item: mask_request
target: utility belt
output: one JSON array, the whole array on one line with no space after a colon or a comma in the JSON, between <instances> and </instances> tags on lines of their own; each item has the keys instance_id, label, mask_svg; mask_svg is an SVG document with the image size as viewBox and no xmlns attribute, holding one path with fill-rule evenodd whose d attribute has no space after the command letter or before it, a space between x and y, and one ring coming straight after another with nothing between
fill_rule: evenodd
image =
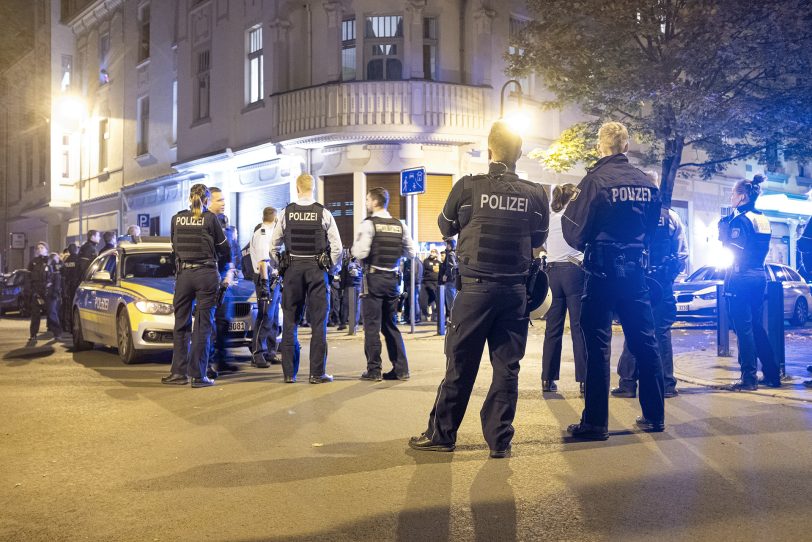
<instances>
[{"instance_id":1,"label":"utility belt","mask_svg":"<svg viewBox=\"0 0 812 542\"><path fill-rule=\"evenodd\" d=\"M217 267L216 263L212 262L181 262L180 269L184 270L188 270L202 268L209 268L216 269Z\"/></svg>"},{"instance_id":2,"label":"utility belt","mask_svg":"<svg viewBox=\"0 0 812 542\"><path fill-rule=\"evenodd\" d=\"M561 261L555 262L547 262L543 269L561 268L568 267L581 267L581 262Z\"/></svg>"},{"instance_id":3,"label":"utility belt","mask_svg":"<svg viewBox=\"0 0 812 542\"><path fill-rule=\"evenodd\" d=\"M630 248L607 244L597 243L587 245L584 255L584 269L591 274L603 278L625 278L628 273L634 273L648 268L648 253L642 248Z\"/></svg>"},{"instance_id":4,"label":"utility belt","mask_svg":"<svg viewBox=\"0 0 812 542\"><path fill-rule=\"evenodd\" d=\"M499 278L493 277L474 277L458 276L457 285L456 283L458 289L462 289L462 286L466 284L496 284L507 285L526 284L527 278L522 276L510 277L503 277Z\"/></svg>"},{"instance_id":5,"label":"utility belt","mask_svg":"<svg viewBox=\"0 0 812 542\"><path fill-rule=\"evenodd\" d=\"M332 268L333 264L329 251L326 250L321 253L316 255L298 255L285 252L280 259L279 269L280 275L284 274L293 262L315 262L321 270L329 272Z\"/></svg>"}]
</instances>

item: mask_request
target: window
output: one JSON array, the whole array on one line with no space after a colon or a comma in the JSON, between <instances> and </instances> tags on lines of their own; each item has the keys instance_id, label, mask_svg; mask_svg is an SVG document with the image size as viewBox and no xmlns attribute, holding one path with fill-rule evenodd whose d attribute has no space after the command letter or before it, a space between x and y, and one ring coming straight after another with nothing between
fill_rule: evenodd
<instances>
[{"instance_id":1,"label":"window","mask_svg":"<svg viewBox=\"0 0 812 542\"><path fill-rule=\"evenodd\" d=\"M248 84L248 103L251 104L262 101L264 92L263 87L263 78L264 68L262 34L262 27L258 27L251 29L248 33L248 52L247 56Z\"/></svg>"},{"instance_id":2,"label":"window","mask_svg":"<svg viewBox=\"0 0 812 542\"><path fill-rule=\"evenodd\" d=\"M137 146L137 156L148 154L149 123L149 97L138 98L137 111L137 132L136 136Z\"/></svg>"},{"instance_id":3,"label":"window","mask_svg":"<svg viewBox=\"0 0 812 542\"><path fill-rule=\"evenodd\" d=\"M365 54L368 58L366 79L371 80L402 80L402 61L403 29L402 16L374 16L366 18L365 35Z\"/></svg>"},{"instance_id":4,"label":"window","mask_svg":"<svg viewBox=\"0 0 812 542\"><path fill-rule=\"evenodd\" d=\"M527 21L522 20L511 17L509 23L509 42L508 53L511 55L517 55L522 56L525 52L523 48L518 47L517 43L519 40L523 31L527 24Z\"/></svg>"},{"instance_id":5,"label":"window","mask_svg":"<svg viewBox=\"0 0 812 542\"><path fill-rule=\"evenodd\" d=\"M342 72L341 81L350 81L356 79L356 22L354 18L342 20L342 47L341 52Z\"/></svg>"},{"instance_id":6,"label":"window","mask_svg":"<svg viewBox=\"0 0 812 542\"><path fill-rule=\"evenodd\" d=\"M139 15L138 19L139 31L138 56L138 63L142 62L150 57L150 5L145 3L139 10Z\"/></svg>"},{"instance_id":7,"label":"window","mask_svg":"<svg viewBox=\"0 0 812 542\"><path fill-rule=\"evenodd\" d=\"M64 179L70 179L70 136L67 134L63 134L62 139L62 148L61 152L62 162L62 170L61 177Z\"/></svg>"},{"instance_id":8,"label":"window","mask_svg":"<svg viewBox=\"0 0 812 542\"><path fill-rule=\"evenodd\" d=\"M204 50L197 53L197 93L195 99L195 121L209 119L210 93L210 50Z\"/></svg>"},{"instance_id":9,"label":"window","mask_svg":"<svg viewBox=\"0 0 812 542\"><path fill-rule=\"evenodd\" d=\"M423 18L423 75L426 80L438 80L438 75L437 70L438 66L437 59L437 18Z\"/></svg>"},{"instance_id":10,"label":"window","mask_svg":"<svg viewBox=\"0 0 812 542\"><path fill-rule=\"evenodd\" d=\"M25 157L26 165L25 169L26 175L26 181L25 185L27 190L31 190L33 188L33 184L34 144L33 138L29 138L26 142L25 153Z\"/></svg>"},{"instance_id":11,"label":"window","mask_svg":"<svg viewBox=\"0 0 812 542\"><path fill-rule=\"evenodd\" d=\"M108 32L100 36L99 41L99 80L100 86L109 83L109 76L108 67L110 48L110 36Z\"/></svg>"},{"instance_id":12,"label":"window","mask_svg":"<svg viewBox=\"0 0 812 542\"><path fill-rule=\"evenodd\" d=\"M108 166L108 142L109 138L108 123L108 119L100 119L99 124L98 142L99 148L99 164L98 168L100 172L106 170Z\"/></svg>"},{"instance_id":13,"label":"window","mask_svg":"<svg viewBox=\"0 0 812 542\"><path fill-rule=\"evenodd\" d=\"M62 70L61 89L63 92L70 89L71 84L73 59L72 55L66 55L62 54Z\"/></svg>"},{"instance_id":14,"label":"window","mask_svg":"<svg viewBox=\"0 0 812 542\"><path fill-rule=\"evenodd\" d=\"M176 146L177 140L178 111L178 84L176 79L172 83L172 144Z\"/></svg>"}]
</instances>

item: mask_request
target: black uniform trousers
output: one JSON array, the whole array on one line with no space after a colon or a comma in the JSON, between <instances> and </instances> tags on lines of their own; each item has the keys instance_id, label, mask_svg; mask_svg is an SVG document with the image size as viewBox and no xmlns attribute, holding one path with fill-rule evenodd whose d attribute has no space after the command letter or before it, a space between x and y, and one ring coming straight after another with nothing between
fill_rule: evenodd
<instances>
[{"instance_id":1,"label":"black uniform trousers","mask_svg":"<svg viewBox=\"0 0 812 542\"><path fill-rule=\"evenodd\" d=\"M210 354L212 360L218 364L224 362L226 353L226 339L230 322L233 316L233 308L226 300L227 293L224 293L223 303L215 305L213 342ZM224 272L219 275L218 298L220 288L224 287L222 282L228 274Z\"/></svg>"},{"instance_id":2,"label":"black uniform trousers","mask_svg":"<svg viewBox=\"0 0 812 542\"><path fill-rule=\"evenodd\" d=\"M435 308L431 318L437 319L437 310L438 282L424 280L419 291L419 303L421 312L424 319L429 320L429 308L433 303Z\"/></svg>"},{"instance_id":3,"label":"black uniform trousers","mask_svg":"<svg viewBox=\"0 0 812 542\"><path fill-rule=\"evenodd\" d=\"M757 384L757 359L761 361L765 380L776 383L780 381L780 372L774 357L763 322L763 306L766 284L766 279L763 268L742 270L733 274L726 285L727 290L732 296L730 302L730 312L738 343L738 359L741 369L741 380L747 384Z\"/></svg>"},{"instance_id":4,"label":"black uniform trousers","mask_svg":"<svg viewBox=\"0 0 812 542\"><path fill-rule=\"evenodd\" d=\"M399 376L405 376L409 374L408 362L403 339L401 333L396 324L399 298L399 284L397 272L376 271L367 272L366 277L368 292L361 300L363 315L364 339L364 349L367 362L367 370L372 373L381 371L382 361L381 356L382 346L379 333L383 333L388 356L393 365L395 374Z\"/></svg>"},{"instance_id":5,"label":"black uniform trousers","mask_svg":"<svg viewBox=\"0 0 812 542\"><path fill-rule=\"evenodd\" d=\"M219 275L215 267L198 267L190 269L181 269L177 275L173 300L175 315L173 338L174 345L171 369L171 373L200 378L206 376L208 365L210 339L213 329L213 316L219 284ZM192 314L193 308L195 312L194 329L192 329Z\"/></svg>"},{"instance_id":6,"label":"black uniform trousers","mask_svg":"<svg viewBox=\"0 0 812 542\"><path fill-rule=\"evenodd\" d=\"M458 429L463 419L478 371L486 340L493 369L493 379L480 413L484 437L492 450L506 450L514 434L513 422L518 396L519 361L524 357L529 321L525 316L526 289L524 284L507 284L488 281L470 282L474 279L463 278L463 285L455 300L445 344L447 363L445 376L439 387L436 400L429 418L426 436L438 444L455 444Z\"/></svg>"},{"instance_id":7,"label":"black uniform trousers","mask_svg":"<svg viewBox=\"0 0 812 542\"><path fill-rule=\"evenodd\" d=\"M662 301L652 308L655 327L655 332L661 359L665 391L675 391L677 383L673 373L673 352L671 338L671 330L676 318L676 301L674 296L672 283L667 280L658 280L663 287ZM620 378L619 386L624 389L636 392L638 376L636 360L626 342L618 362L617 371Z\"/></svg>"},{"instance_id":8,"label":"black uniform trousers","mask_svg":"<svg viewBox=\"0 0 812 542\"><path fill-rule=\"evenodd\" d=\"M330 306L329 299L328 274L318 266L315 258L293 258L284 276L284 286L282 294L283 327L282 348L282 363L284 375L295 377L298 373L300 354L300 346L297 334L298 325L304 313L306 300L307 319L311 329L310 354L310 376L320 376L326 373L327 346L326 341L326 324Z\"/></svg>"},{"instance_id":9,"label":"black uniform trousers","mask_svg":"<svg viewBox=\"0 0 812 542\"><path fill-rule=\"evenodd\" d=\"M48 309L45 292L40 292L38 293L31 293L29 305L30 315L29 337L36 337L39 332L42 315L48 316Z\"/></svg>"},{"instance_id":10,"label":"black uniform trousers","mask_svg":"<svg viewBox=\"0 0 812 542\"><path fill-rule=\"evenodd\" d=\"M279 330L278 321L278 313L280 308L281 296L280 281L275 281L275 285L273 289L270 293L270 301L266 315L257 315L251 349L252 354L262 353L275 358L277 351L277 338ZM257 298L260 297L258 280L254 282Z\"/></svg>"},{"instance_id":11,"label":"black uniform trousers","mask_svg":"<svg viewBox=\"0 0 812 542\"><path fill-rule=\"evenodd\" d=\"M587 370L585 388L585 406L581 421L602 428L608 427L608 406L610 379L610 362L613 312L617 312L630 350L637 361L640 388L639 399L644 417L653 422L664 422L664 386L659 349L654 330L654 321L644 272L640 269L626 269L624 278L604 278L588 273L585 283L585 292L582 301L581 326L585 338L587 357Z\"/></svg>"},{"instance_id":12,"label":"black uniform trousers","mask_svg":"<svg viewBox=\"0 0 812 542\"><path fill-rule=\"evenodd\" d=\"M566 314L569 313L575 368L575 377L577 382L586 382L586 355L585 344L580 322L581 312L581 299L584 291L585 273L580 266L567 262L553 262L548 265L547 272L552 303L546 315L546 324L542 355L542 380L559 380L561 359L562 343Z\"/></svg>"}]
</instances>

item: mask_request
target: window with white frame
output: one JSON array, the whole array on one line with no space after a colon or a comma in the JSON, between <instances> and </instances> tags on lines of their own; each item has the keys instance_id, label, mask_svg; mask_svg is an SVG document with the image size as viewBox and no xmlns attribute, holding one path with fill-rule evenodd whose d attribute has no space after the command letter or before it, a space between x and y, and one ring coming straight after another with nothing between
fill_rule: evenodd
<instances>
[{"instance_id":1,"label":"window with white frame","mask_svg":"<svg viewBox=\"0 0 812 542\"><path fill-rule=\"evenodd\" d=\"M70 89L71 85L73 63L73 59L72 55L62 54L62 76L60 84L61 89L63 92Z\"/></svg>"},{"instance_id":2,"label":"window with white frame","mask_svg":"<svg viewBox=\"0 0 812 542\"><path fill-rule=\"evenodd\" d=\"M438 80L438 64L437 60L438 48L438 41L437 37L438 29L437 19L433 17L427 17L423 19L423 77L427 80Z\"/></svg>"},{"instance_id":3,"label":"window with white frame","mask_svg":"<svg viewBox=\"0 0 812 542\"><path fill-rule=\"evenodd\" d=\"M195 113L194 117L195 121L203 120L209 118L210 96L210 49L197 52L196 83L197 90L195 98Z\"/></svg>"},{"instance_id":4,"label":"window with white frame","mask_svg":"<svg viewBox=\"0 0 812 542\"><path fill-rule=\"evenodd\" d=\"M137 126L136 130L137 154L139 156L144 155L148 153L149 125L149 96L145 96L138 99L137 108Z\"/></svg>"},{"instance_id":5,"label":"window with white frame","mask_svg":"<svg viewBox=\"0 0 812 542\"><path fill-rule=\"evenodd\" d=\"M99 123L98 142L98 168L99 172L102 172L108 168L108 155L109 127L109 123L108 119L100 119Z\"/></svg>"},{"instance_id":6,"label":"window with white frame","mask_svg":"<svg viewBox=\"0 0 812 542\"><path fill-rule=\"evenodd\" d=\"M61 155L62 161L62 170L61 177L64 179L70 179L70 134L63 134L62 137Z\"/></svg>"},{"instance_id":7,"label":"window with white frame","mask_svg":"<svg viewBox=\"0 0 812 542\"><path fill-rule=\"evenodd\" d=\"M355 80L357 76L356 47L356 21L354 17L342 20L341 53L341 57L342 73L341 77L342 81L348 81Z\"/></svg>"},{"instance_id":8,"label":"window with white frame","mask_svg":"<svg viewBox=\"0 0 812 542\"><path fill-rule=\"evenodd\" d=\"M138 63L142 62L150 57L150 6L148 3L143 5L139 8L138 21Z\"/></svg>"},{"instance_id":9,"label":"window with white frame","mask_svg":"<svg viewBox=\"0 0 812 542\"><path fill-rule=\"evenodd\" d=\"M365 38L366 80L401 80L403 76L402 62L403 46L403 17L399 15L389 15L387 16L374 16L366 17L365 24Z\"/></svg>"},{"instance_id":10,"label":"window with white frame","mask_svg":"<svg viewBox=\"0 0 812 542\"><path fill-rule=\"evenodd\" d=\"M262 27L259 26L248 30L247 65L247 101L249 105L263 100L264 90L264 67Z\"/></svg>"},{"instance_id":11,"label":"window with white frame","mask_svg":"<svg viewBox=\"0 0 812 542\"><path fill-rule=\"evenodd\" d=\"M109 33L103 33L99 39L99 80L100 86L109 83L109 76L108 65L110 53L110 37Z\"/></svg>"}]
</instances>

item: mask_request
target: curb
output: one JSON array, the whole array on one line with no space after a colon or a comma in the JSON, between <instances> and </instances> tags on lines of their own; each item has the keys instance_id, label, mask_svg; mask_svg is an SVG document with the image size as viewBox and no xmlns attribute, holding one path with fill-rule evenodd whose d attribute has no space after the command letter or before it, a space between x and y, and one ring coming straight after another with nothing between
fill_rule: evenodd
<instances>
[{"instance_id":1,"label":"curb","mask_svg":"<svg viewBox=\"0 0 812 542\"><path fill-rule=\"evenodd\" d=\"M732 392L730 393L744 393L761 396L788 400L805 403L812 403L812 396L805 398L788 395L779 392L769 391L765 388L764 390ZM674 375L677 380L692 384L719 390L725 385L715 381L690 376L675 371Z\"/></svg>"}]
</instances>

